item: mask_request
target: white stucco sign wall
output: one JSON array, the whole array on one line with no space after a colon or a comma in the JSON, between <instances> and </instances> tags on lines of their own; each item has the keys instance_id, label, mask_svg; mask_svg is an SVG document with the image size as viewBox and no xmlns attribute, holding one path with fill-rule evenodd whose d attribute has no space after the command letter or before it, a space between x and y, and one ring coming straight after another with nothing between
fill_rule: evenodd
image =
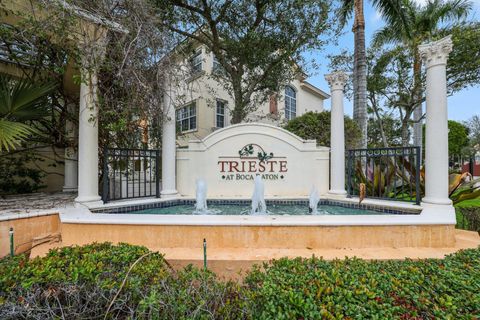
<instances>
[{"instance_id":1,"label":"white stucco sign wall","mask_svg":"<svg viewBox=\"0 0 480 320\"><path fill-rule=\"evenodd\" d=\"M329 166L329 147L316 147L316 140L303 140L297 136L281 128L264 124L255 123L234 125L214 132L203 139L190 141L187 148L177 149L177 187L180 194L193 197L195 193L195 180L202 177L207 183L209 197L237 197L248 198L252 196L255 175L261 175L265 183L265 193L266 197L281 196L307 196L313 184L321 194L326 193L329 187L328 174Z\"/></svg>"}]
</instances>

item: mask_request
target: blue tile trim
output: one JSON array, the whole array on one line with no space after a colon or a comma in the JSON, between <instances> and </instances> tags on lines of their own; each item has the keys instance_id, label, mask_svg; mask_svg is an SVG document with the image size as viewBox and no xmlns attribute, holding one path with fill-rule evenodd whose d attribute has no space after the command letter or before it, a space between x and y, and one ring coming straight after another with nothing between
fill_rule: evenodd
<instances>
[{"instance_id":1,"label":"blue tile trim","mask_svg":"<svg viewBox=\"0 0 480 320\"><path fill-rule=\"evenodd\" d=\"M122 206L111 208L96 209L91 211L94 213L132 213L136 211L148 209L172 207L178 205L194 205L196 200L190 199L177 199L175 200L170 200L161 202L144 204L131 206ZM320 200L318 205L329 205L355 209L376 211L380 213L397 214L419 214L419 211L415 209L408 209L402 210L396 209L386 206L353 203L334 200ZM207 205L230 205L247 206L251 204L251 200L240 200L234 199L230 200L222 199L212 199L207 201ZM283 200L266 200L267 206L272 205L303 205L307 206L309 202L307 199L287 199Z\"/></svg>"}]
</instances>

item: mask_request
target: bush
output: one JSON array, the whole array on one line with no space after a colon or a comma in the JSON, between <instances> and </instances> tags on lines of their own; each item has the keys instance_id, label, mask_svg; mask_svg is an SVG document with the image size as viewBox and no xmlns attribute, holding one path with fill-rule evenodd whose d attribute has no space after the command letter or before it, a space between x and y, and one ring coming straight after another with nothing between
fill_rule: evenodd
<instances>
[{"instance_id":1,"label":"bush","mask_svg":"<svg viewBox=\"0 0 480 320\"><path fill-rule=\"evenodd\" d=\"M41 183L45 175L41 170L40 170L31 166L32 163L43 161L44 160L34 155L33 153L26 152L13 155L2 155L0 158L0 172L2 172L2 179L0 179L0 195L31 193L38 191L46 186Z\"/></svg>"},{"instance_id":2,"label":"bush","mask_svg":"<svg viewBox=\"0 0 480 320\"><path fill-rule=\"evenodd\" d=\"M102 319L109 308L107 318L131 319L355 319L477 319L480 315L480 249L465 250L439 260L367 262L359 259L336 260L329 262L315 257L308 259L280 259L255 268L248 274L243 284L219 281L213 273L189 266L179 271L173 271L160 254L151 252L143 247L122 244L116 246L106 243L52 250L47 257L28 260L24 255L0 260L0 319L28 318L33 319L64 318L69 319L85 318L92 319Z\"/></svg>"},{"instance_id":3,"label":"bush","mask_svg":"<svg viewBox=\"0 0 480 320\"><path fill-rule=\"evenodd\" d=\"M108 310L108 318L152 318L156 319L203 318L209 317L219 319L241 317L242 311L234 309L235 306L241 306L241 302L234 303L238 297L237 285L233 283L222 283L217 281L214 274L189 267L178 272L173 271L160 254L151 252L144 247L121 244L115 246L107 243L77 247L69 247L53 250L44 258L37 258L29 261L25 255L0 260L0 319L32 318L37 319L62 318L73 319L102 319ZM127 277L130 266L143 257L131 270ZM122 282L127 279L122 288ZM116 295L121 287L120 294Z\"/></svg>"},{"instance_id":4,"label":"bush","mask_svg":"<svg viewBox=\"0 0 480 320\"><path fill-rule=\"evenodd\" d=\"M456 210L460 212L460 215L461 219L457 219L458 223L459 227L463 229L480 232L480 207L460 207Z\"/></svg>"},{"instance_id":5,"label":"bush","mask_svg":"<svg viewBox=\"0 0 480 320\"><path fill-rule=\"evenodd\" d=\"M264 265L264 270L257 268L249 274L246 280L251 296L252 308L255 318L270 319L426 319L476 319L480 314L480 249L463 251L447 257L443 260L403 261L369 262L357 259L336 260L329 262L317 258L305 259L283 259Z\"/></svg>"},{"instance_id":6,"label":"bush","mask_svg":"<svg viewBox=\"0 0 480 320\"><path fill-rule=\"evenodd\" d=\"M315 139L318 145L326 146L330 146L330 119L331 115L330 111L324 111L319 113L315 112L308 112L301 116L290 120L285 127L285 129L295 134L304 139ZM356 147L360 141L361 133L355 122L347 116L345 116L345 139L346 149L352 149Z\"/></svg>"}]
</instances>

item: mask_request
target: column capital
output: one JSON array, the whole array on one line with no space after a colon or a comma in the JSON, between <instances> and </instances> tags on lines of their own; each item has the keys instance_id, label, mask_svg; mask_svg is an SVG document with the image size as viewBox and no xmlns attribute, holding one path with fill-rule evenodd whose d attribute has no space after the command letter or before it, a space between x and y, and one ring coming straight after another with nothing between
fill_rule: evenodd
<instances>
[{"instance_id":1,"label":"column capital","mask_svg":"<svg viewBox=\"0 0 480 320\"><path fill-rule=\"evenodd\" d=\"M452 51L453 47L453 43L450 35L446 37L434 42L423 44L419 46L419 52L422 58L425 63L427 68L437 65L441 65L441 64L445 65L447 63L448 55Z\"/></svg>"},{"instance_id":2,"label":"column capital","mask_svg":"<svg viewBox=\"0 0 480 320\"><path fill-rule=\"evenodd\" d=\"M342 90L343 92L346 83L348 79L348 75L345 72L341 71L338 71L325 75L325 79L329 84L331 92L332 91L337 90Z\"/></svg>"}]
</instances>

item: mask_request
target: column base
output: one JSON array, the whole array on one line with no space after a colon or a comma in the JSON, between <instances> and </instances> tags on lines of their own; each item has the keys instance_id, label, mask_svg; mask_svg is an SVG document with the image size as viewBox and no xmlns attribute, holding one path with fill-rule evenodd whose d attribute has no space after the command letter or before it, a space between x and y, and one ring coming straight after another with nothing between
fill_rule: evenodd
<instances>
[{"instance_id":1,"label":"column base","mask_svg":"<svg viewBox=\"0 0 480 320\"><path fill-rule=\"evenodd\" d=\"M174 198L179 196L179 195L178 191L173 189L174 190L162 190L160 193L161 198Z\"/></svg>"},{"instance_id":2,"label":"column base","mask_svg":"<svg viewBox=\"0 0 480 320\"><path fill-rule=\"evenodd\" d=\"M438 198L430 197L426 197L422 199L422 203L437 205L452 205L452 201L448 198Z\"/></svg>"},{"instance_id":3,"label":"column base","mask_svg":"<svg viewBox=\"0 0 480 320\"><path fill-rule=\"evenodd\" d=\"M443 224L447 224L456 225L456 214L455 209L452 204L435 204L423 202L421 203L422 209L421 216L439 220L441 220Z\"/></svg>"},{"instance_id":4,"label":"column base","mask_svg":"<svg viewBox=\"0 0 480 320\"><path fill-rule=\"evenodd\" d=\"M90 208L102 206L104 204L100 196L78 196L75 200L75 207L86 207Z\"/></svg>"},{"instance_id":5,"label":"column base","mask_svg":"<svg viewBox=\"0 0 480 320\"><path fill-rule=\"evenodd\" d=\"M62 192L69 193L73 193L78 192L78 187L65 186L62 188Z\"/></svg>"}]
</instances>

